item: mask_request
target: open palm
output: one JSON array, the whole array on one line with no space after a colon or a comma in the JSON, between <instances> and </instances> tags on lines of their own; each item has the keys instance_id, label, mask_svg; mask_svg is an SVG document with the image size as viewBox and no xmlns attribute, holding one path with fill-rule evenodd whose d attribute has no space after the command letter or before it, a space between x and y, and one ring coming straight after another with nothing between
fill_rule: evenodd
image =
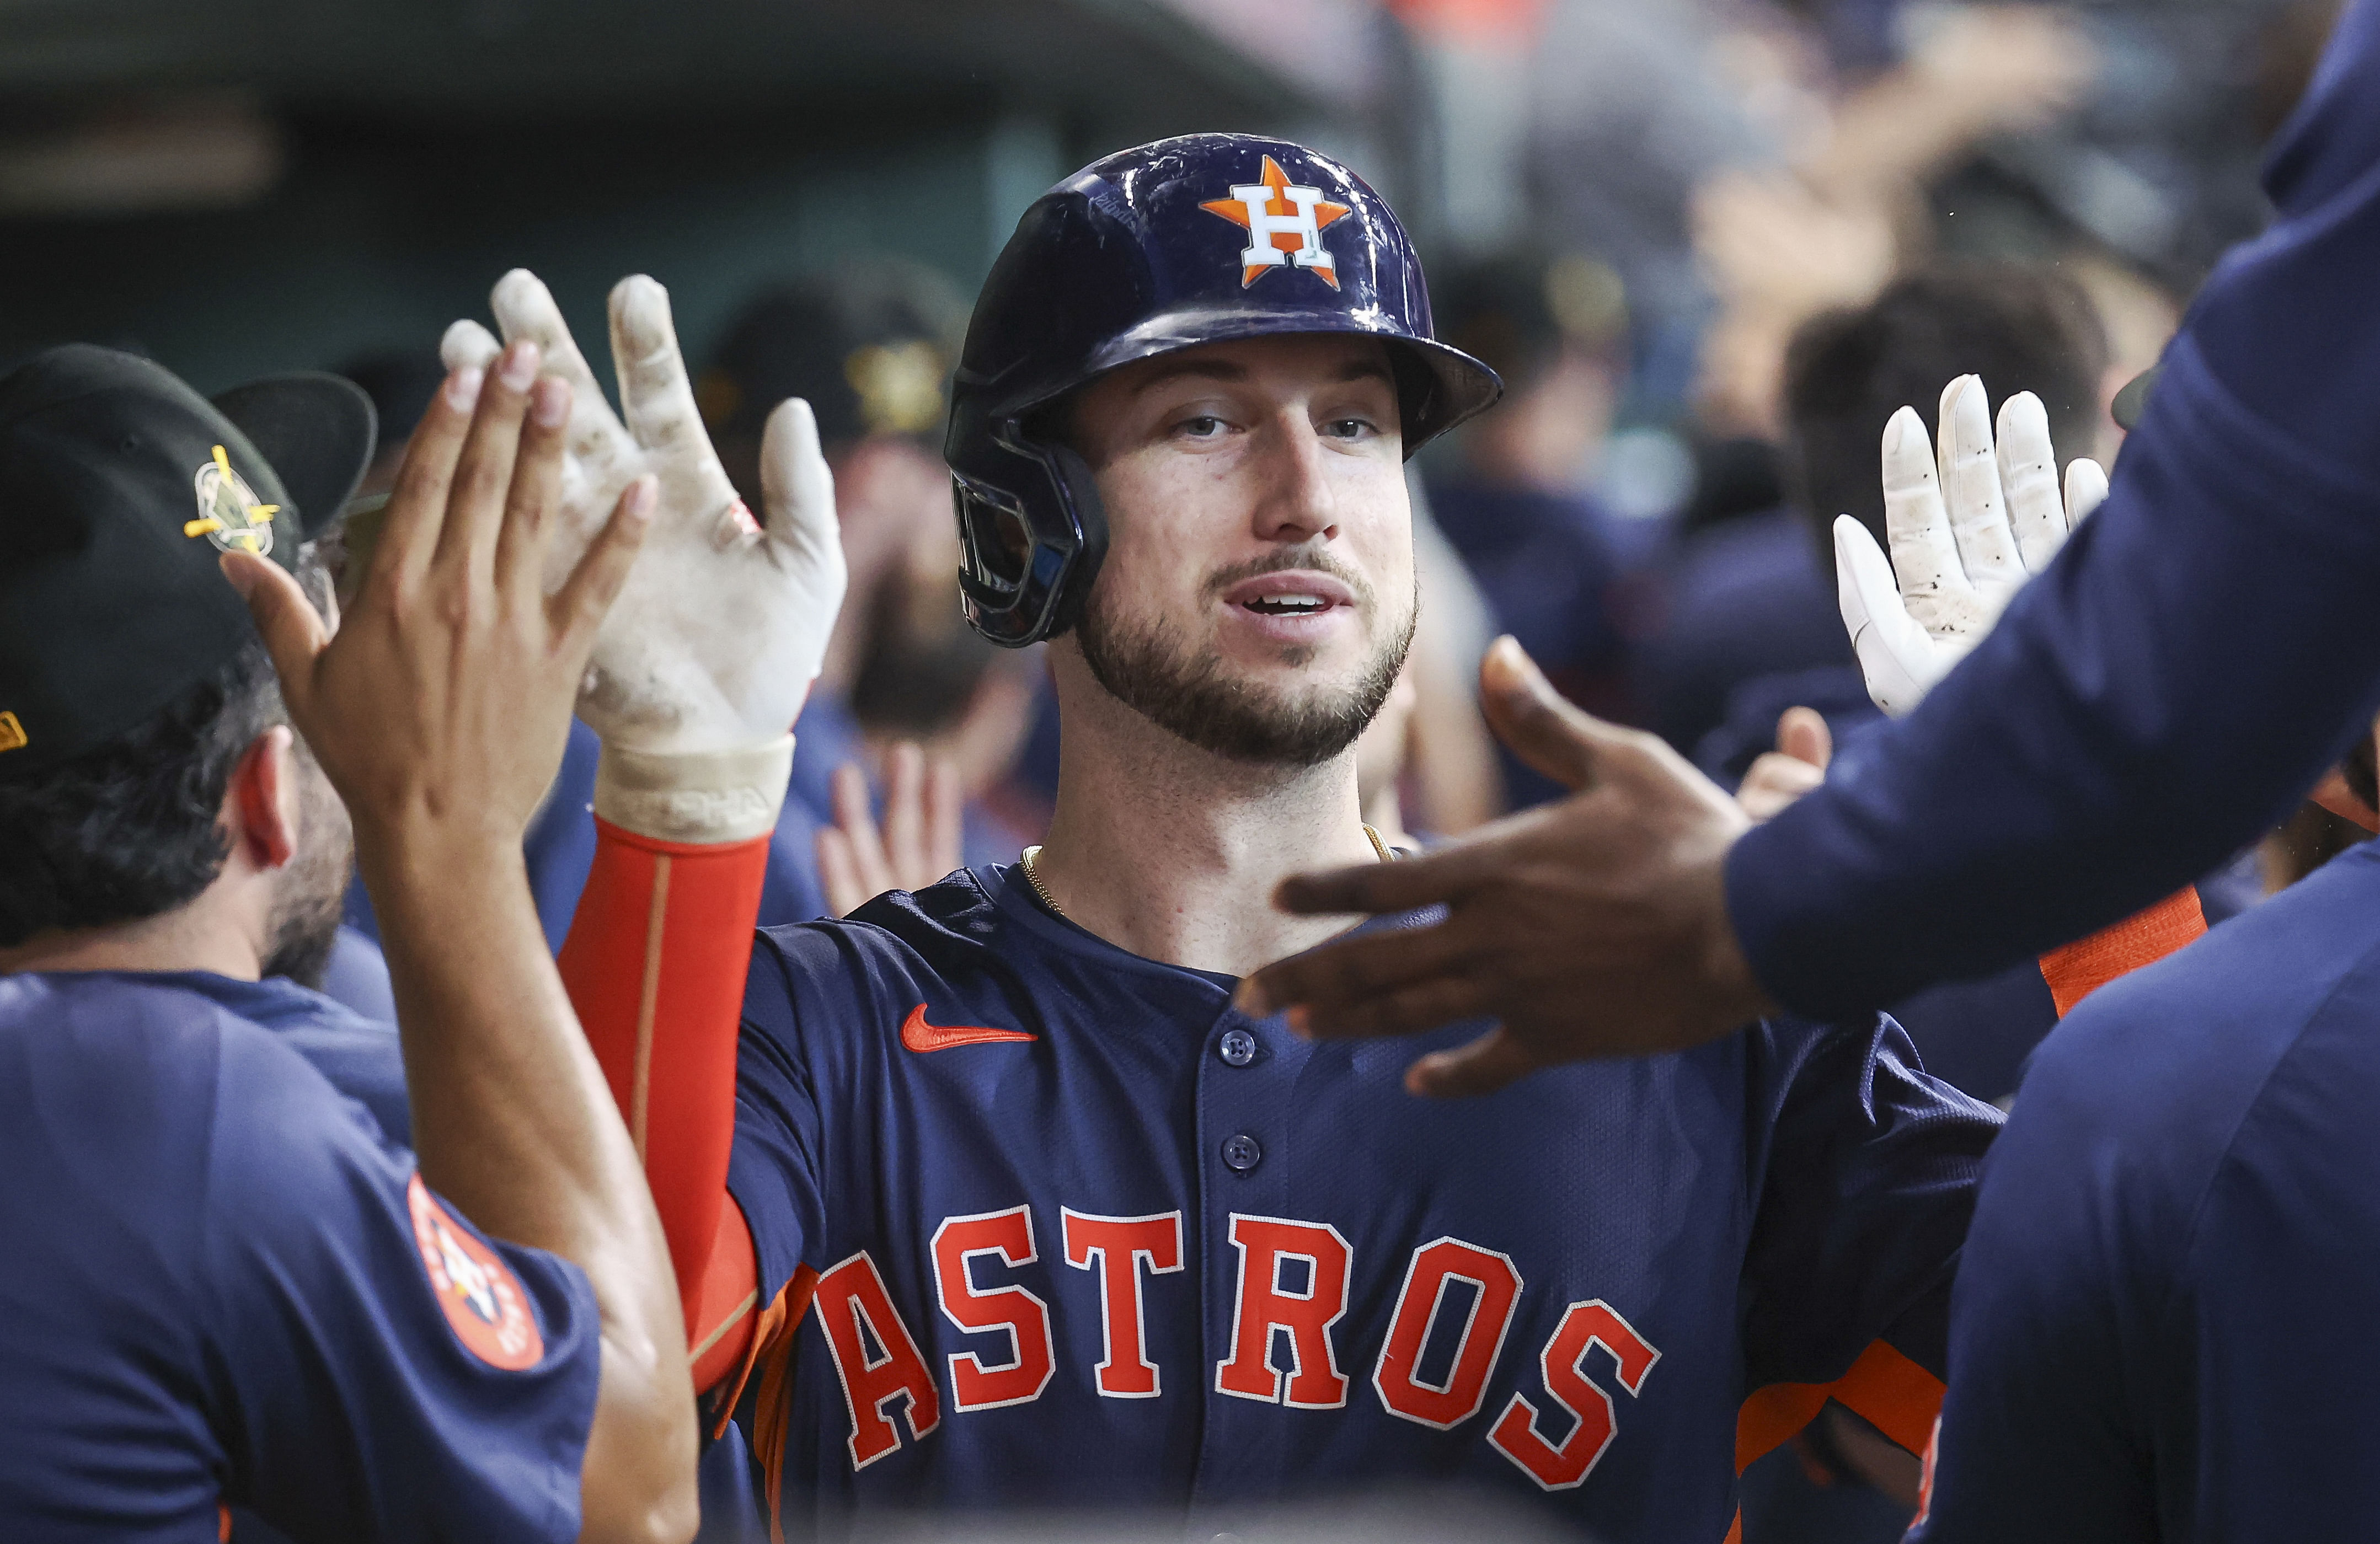
<instances>
[{"instance_id":1,"label":"open palm","mask_svg":"<svg viewBox=\"0 0 2380 1544\"><path fill-rule=\"evenodd\" d=\"M1898 409L1883 432L1882 466L1889 564L1864 525L1844 514L1834 525L1840 609L1871 696L1887 714L1903 716L1987 633L2024 582L2048 566L2070 532L2107 496L2107 477L2095 462L2079 458L2069 466L2062 499L2045 407L2029 391L2008 398L2000 410L1996 440L1983 382L1972 374L1951 381L1941 398L1938 439L1929 444L1922 420L1911 406Z\"/></svg>"},{"instance_id":2,"label":"open palm","mask_svg":"<svg viewBox=\"0 0 2380 1544\"><path fill-rule=\"evenodd\" d=\"M764 519L756 522L723 472L700 418L673 326L666 290L642 274L624 279L609 296L610 332L622 410L614 415L545 285L526 270L513 270L493 288L492 308L505 343L527 337L543 350L544 368L575 387L559 507L571 538L553 543L545 583L557 586L631 481L654 476L660 495L650 535L594 648L577 712L611 747L659 754L710 752L776 740L789 729L818 670L844 590L845 573L834 512L832 482L808 404L793 399L780 405L765 426L761 470ZM501 345L481 324L465 320L449 328L441 349L449 367L487 364Z\"/></svg>"}]
</instances>

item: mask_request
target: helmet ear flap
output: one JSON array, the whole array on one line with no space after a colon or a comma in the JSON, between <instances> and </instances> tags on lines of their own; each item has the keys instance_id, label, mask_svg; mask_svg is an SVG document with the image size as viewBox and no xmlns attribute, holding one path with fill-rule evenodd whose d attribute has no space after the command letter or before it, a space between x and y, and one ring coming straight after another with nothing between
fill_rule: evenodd
<instances>
[{"instance_id":1,"label":"helmet ear flap","mask_svg":"<svg viewBox=\"0 0 2380 1544\"><path fill-rule=\"evenodd\" d=\"M970 624L988 640L1006 647L1021 647L1062 634L1074 624L1108 548L1108 528L1095 477L1085 460L1070 448L1002 437L999 445L1008 457L1028 464L1002 476L1003 486L953 472L954 506L962 550L960 578L964 609Z\"/></svg>"},{"instance_id":2,"label":"helmet ear flap","mask_svg":"<svg viewBox=\"0 0 2380 1544\"><path fill-rule=\"evenodd\" d=\"M1073 629L1079 621L1109 548L1110 529L1095 475L1086 460L1069 446L1060 443L1050 448L1051 476L1068 498L1080 544L1060 584L1045 637L1057 637Z\"/></svg>"}]
</instances>

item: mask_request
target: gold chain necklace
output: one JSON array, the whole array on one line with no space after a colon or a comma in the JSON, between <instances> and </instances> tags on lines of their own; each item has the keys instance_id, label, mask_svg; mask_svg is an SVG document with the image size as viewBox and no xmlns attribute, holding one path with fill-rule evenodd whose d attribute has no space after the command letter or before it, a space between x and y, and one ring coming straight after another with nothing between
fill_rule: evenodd
<instances>
[{"instance_id":1,"label":"gold chain necklace","mask_svg":"<svg viewBox=\"0 0 2380 1544\"><path fill-rule=\"evenodd\" d=\"M1042 904L1057 916L1063 918L1068 915L1054 899L1038 874L1037 859L1041 848L1038 844L1024 848L1021 857L1021 866L1028 883ZM1395 854L1376 829L1366 822L1362 827L1372 845L1379 861L1384 862L1395 861Z\"/></svg>"}]
</instances>

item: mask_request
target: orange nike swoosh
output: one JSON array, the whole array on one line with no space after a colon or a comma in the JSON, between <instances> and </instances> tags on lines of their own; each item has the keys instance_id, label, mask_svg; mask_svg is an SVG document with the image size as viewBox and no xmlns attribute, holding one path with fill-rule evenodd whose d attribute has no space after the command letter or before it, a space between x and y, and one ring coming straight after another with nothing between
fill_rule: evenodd
<instances>
[{"instance_id":1,"label":"orange nike swoosh","mask_svg":"<svg viewBox=\"0 0 2380 1544\"><path fill-rule=\"evenodd\" d=\"M926 1005L919 1003L910 1011L902 1026L899 1038L905 1048L916 1053L929 1053L967 1044L1035 1041L1038 1037L1030 1031L987 1027L965 1026L935 1026L926 1022Z\"/></svg>"}]
</instances>

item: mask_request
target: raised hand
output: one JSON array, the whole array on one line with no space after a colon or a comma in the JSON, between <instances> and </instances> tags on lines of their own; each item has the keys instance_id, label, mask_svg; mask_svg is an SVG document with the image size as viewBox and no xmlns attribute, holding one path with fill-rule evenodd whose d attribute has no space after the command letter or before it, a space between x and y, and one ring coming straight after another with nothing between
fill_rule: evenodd
<instances>
[{"instance_id":1,"label":"raised hand","mask_svg":"<svg viewBox=\"0 0 2380 1544\"><path fill-rule=\"evenodd\" d=\"M663 755L726 751L781 740L798 714L842 602L845 575L834 515L832 483L808 405L795 399L780 405L765 426L761 469L764 518L756 522L722 469L698 415L662 287L641 274L623 280L610 295L611 338L622 412L614 415L544 284L526 271L516 269L495 285L491 305L505 341L530 340L543 351L545 368L573 385L567 451L559 485L562 519L584 541L625 487L642 476L655 479L659 505L642 554L597 642L577 711L611 748ZM441 349L450 368L483 366L500 348L486 328L467 320L450 327ZM560 544L544 576L551 587L574 554Z\"/></svg>"},{"instance_id":2,"label":"raised hand","mask_svg":"<svg viewBox=\"0 0 2380 1544\"><path fill-rule=\"evenodd\" d=\"M2072 528L2106 498L2108 480L2095 462L2080 458L2069 465L2062 499L2045 407L2032 392L2019 392L2002 404L1996 443L1984 383L1973 375L1953 380L1941 396L1938 441L1929 447L1921 418L1907 405L1896 412L1883 432L1882 463L1889 564L1864 526L1846 514L1834 523L1840 610L1871 696L1887 714L1903 716L1986 634L2024 581L2048 566Z\"/></svg>"},{"instance_id":3,"label":"raised hand","mask_svg":"<svg viewBox=\"0 0 2380 1544\"><path fill-rule=\"evenodd\" d=\"M833 779L834 823L817 831L816 852L828 903L834 915L846 916L872 898L895 889L914 891L936 882L962 862L962 802L957 769L947 756L928 756L917 744L903 742L887 757L883 819L880 826L871 812L866 776L856 763L838 767Z\"/></svg>"},{"instance_id":4,"label":"raised hand","mask_svg":"<svg viewBox=\"0 0 2380 1544\"><path fill-rule=\"evenodd\" d=\"M527 344L489 363L458 369L431 402L399 474L369 568L334 637L293 578L274 563L234 551L224 560L226 574L248 600L276 667L292 719L350 809L367 865L380 853L380 838L431 821L458 850L516 845L558 766L576 694L607 607L620 590L654 508L650 479L625 481L578 537L557 530L558 489L573 392L567 381L538 379L539 350Z\"/></svg>"}]
</instances>

